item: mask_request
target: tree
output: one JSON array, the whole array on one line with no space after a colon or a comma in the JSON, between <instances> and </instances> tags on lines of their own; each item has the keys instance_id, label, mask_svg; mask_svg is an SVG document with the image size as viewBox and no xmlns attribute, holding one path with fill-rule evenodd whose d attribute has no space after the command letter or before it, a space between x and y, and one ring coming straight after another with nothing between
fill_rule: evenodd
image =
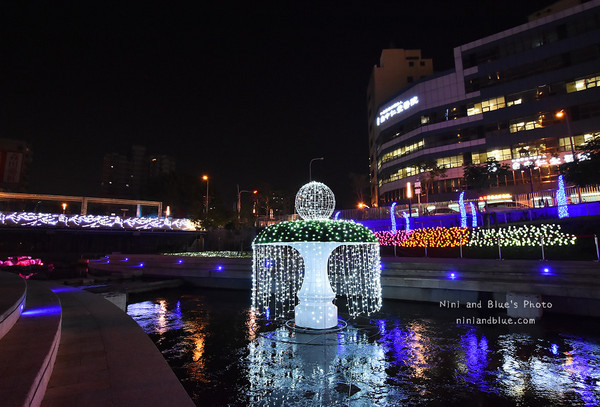
<instances>
[{"instance_id":1,"label":"tree","mask_svg":"<svg viewBox=\"0 0 600 407\"><path fill-rule=\"evenodd\" d=\"M499 163L495 158L489 158L485 163L479 164L468 164L464 167L463 178L468 187L479 191L490 188L493 185L498 184L498 180L510 173L510 169L508 165Z\"/></svg>"},{"instance_id":2,"label":"tree","mask_svg":"<svg viewBox=\"0 0 600 407\"><path fill-rule=\"evenodd\" d=\"M429 159L419 162L417 165L421 171L425 172L420 179L422 186L425 191L426 198L427 202L430 189L432 194L434 193L434 180L442 178L446 178L447 167L438 165L437 161L433 159Z\"/></svg>"},{"instance_id":3,"label":"tree","mask_svg":"<svg viewBox=\"0 0 600 407\"><path fill-rule=\"evenodd\" d=\"M560 172L564 175L567 181L581 187L598 184L600 180L599 176L600 172L600 136L590 140L583 146L577 149L582 151L582 158L573 160L572 162L562 164L559 168Z\"/></svg>"},{"instance_id":4,"label":"tree","mask_svg":"<svg viewBox=\"0 0 600 407\"><path fill-rule=\"evenodd\" d=\"M352 189L356 199L358 203L359 202L365 203L367 194L364 193L369 191L369 182L368 178L366 174L359 174L352 172L348 174L350 179Z\"/></svg>"}]
</instances>

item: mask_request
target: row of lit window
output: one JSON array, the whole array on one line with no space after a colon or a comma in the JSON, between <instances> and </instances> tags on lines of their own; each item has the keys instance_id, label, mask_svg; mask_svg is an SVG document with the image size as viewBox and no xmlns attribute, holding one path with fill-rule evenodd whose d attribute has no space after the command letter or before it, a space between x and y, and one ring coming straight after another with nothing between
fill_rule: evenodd
<instances>
[{"instance_id":1,"label":"row of lit window","mask_svg":"<svg viewBox=\"0 0 600 407\"><path fill-rule=\"evenodd\" d=\"M418 175L428 171L418 166L409 166L400 169L388 177L384 179L379 179L379 185L380 187L384 184L398 180L408 177ZM458 154L457 156L445 157L437 159L436 163L438 167L453 168L459 167L463 165L463 156Z\"/></svg>"},{"instance_id":2,"label":"row of lit window","mask_svg":"<svg viewBox=\"0 0 600 407\"><path fill-rule=\"evenodd\" d=\"M506 107L505 99L504 95L500 97L494 98L482 101L482 102L471 104L468 105L467 110L467 115L470 116L486 112L492 111Z\"/></svg>"},{"instance_id":3,"label":"row of lit window","mask_svg":"<svg viewBox=\"0 0 600 407\"><path fill-rule=\"evenodd\" d=\"M425 147L425 143L422 138L421 140L417 142L410 145L403 146L390 152L384 154L381 158L378 163L378 169L385 163L420 150Z\"/></svg>"},{"instance_id":4,"label":"row of lit window","mask_svg":"<svg viewBox=\"0 0 600 407\"><path fill-rule=\"evenodd\" d=\"M510 123L509 128L510 133L514 133L516 132L532 130L537 128L541 128L545 127L544 115L540 115L538 118L514 123Z\"/></svg>"},{"instance_id":5,"label":"row of lit window","mask_svg":"<svg viewBox=\"0 0 600 407\"><path fill-rule=\"evenodd\" d=\"M589 141L596 138L600 137L600 132L596 132L594 133L588 133L580 135L573 136L572 139L573 145L571 145L571 138L569 137L559 138L559 149L562 151L567 151L571 149L572 146L575 149L585 144Z\"/></svg>"},{"instance_id":6,"label":"row of lit window","mask_svg":"<svg viewBox=\"0 0 600 407\"><path fill-rule=\"evenodd\" d=\"M567 93L579 92L580 91L600 86L600 75L596 74L571 82L567 82Z\"/></svg>"}]
</instances>

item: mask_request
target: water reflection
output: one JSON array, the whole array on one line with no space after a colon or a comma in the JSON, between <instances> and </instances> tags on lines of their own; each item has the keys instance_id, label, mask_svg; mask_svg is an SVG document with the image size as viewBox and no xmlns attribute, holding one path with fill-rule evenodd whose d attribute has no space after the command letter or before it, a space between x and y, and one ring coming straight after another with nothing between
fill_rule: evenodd
<instances>
[{"instance_id":1,"label":"water reflection","mask_svg":"<svg viewBox=\"0 0 600 407\"><path fill-rule=\"evenodd\" d=\"M198 405L264 406L291 405L391 405L497 406L512 405L543 406L600 405L600 340L592 332L600 332L600 320L586 320L586 326L564 320L557 322L550 318L540 321L536 327L509 328L500 326L456 325L454 316L441 312L436 306L384 303L384 311L375 318L350 320L346 329L338 332L316 335L292 331L279 323L259 318L249 310L249 299L236 292L212 291L173 291L168 295L141 298L128 306L128 312L153 339Z\"/></svg>"},{"instance_id":2,"label":"water reflection","mask_svg":"<svg viewBox=\"0 0 600 407\"><path fill-rule=\"evenodd\" d=\"M310 334L294 332L285 327L280 327L272 331L259 334L256 340L248 344L249 352L244 364L248 366L247 378L250 384L248 395L250 403L258 405L335 405L352 400L371 400L379 405L390 405L397 397L396 390L386 385L386 370L388 363L382 346L377 341L370 341L368 332L356 326L349 326L343 332L324 334Z\"/></svg>"}]
</instances>

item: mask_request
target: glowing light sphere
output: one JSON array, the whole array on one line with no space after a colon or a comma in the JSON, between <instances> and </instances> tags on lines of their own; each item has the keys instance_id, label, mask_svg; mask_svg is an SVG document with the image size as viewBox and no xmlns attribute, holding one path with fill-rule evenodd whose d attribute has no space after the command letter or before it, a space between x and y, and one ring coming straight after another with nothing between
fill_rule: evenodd
<instances>
[{"instance_id":1,"label":"glowing light sphere","mask_svg":"<svg viewBox=\"0 0 600 407\"><path fill-rule=\"evenodd\" d=\"M313 181L301 187L296 196L295 201L295 206L298 213L301 218L307 220L312 220L329 219L334 211L335 205L335 198L333 193L329 187L322 183Z\"/></svg>"}]
</instances>

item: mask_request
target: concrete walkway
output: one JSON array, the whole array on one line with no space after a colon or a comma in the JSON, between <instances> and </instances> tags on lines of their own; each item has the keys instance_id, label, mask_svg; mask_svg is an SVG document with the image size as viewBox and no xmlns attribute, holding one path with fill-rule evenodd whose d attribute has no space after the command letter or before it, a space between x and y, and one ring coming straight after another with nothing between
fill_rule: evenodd
<instances>
[{"instance_id":1,"label":"concrete walkway","mask_svg":"<svg viewBox=\"0 0 600 407\"><path fill-rule=\"evenodd\" d=\"M142 406L193 406L194 404L175 375L149 337L131 318L114 305L100 296L74 288L47 283L60 299L62 310L62 334L54 369L42 405L47 407Z\"/></svg>"}]
</instances>

